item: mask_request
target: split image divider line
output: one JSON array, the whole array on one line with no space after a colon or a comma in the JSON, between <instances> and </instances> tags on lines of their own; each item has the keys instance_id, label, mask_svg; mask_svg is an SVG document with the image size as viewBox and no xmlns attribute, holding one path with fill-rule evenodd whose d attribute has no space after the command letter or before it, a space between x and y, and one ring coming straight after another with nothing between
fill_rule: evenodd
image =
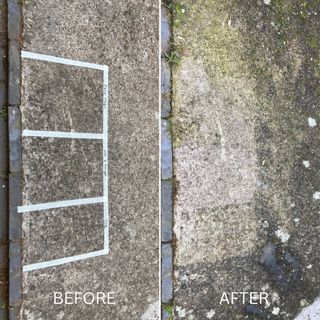
<instances>
[{"instance_id":1,"label":"split image divider line","mask_svg":"<svg viewBox=\"0 0 320 320\"><path fill-rule=\"evenodd\" d=\"M108 84L109 80L108 73L108 66L89 63L81 61L62 58L49 55L40 54L26 51L21 51L21 57L24 58L61 64L98 70L103 71L103 133L90 133L72 132L54 131L32 130L23 130L22 135L24 137L58 138L73 139L90 139L88 140L99 139L103 141L103 197L77 199L35 204L23 206L19 206L17 210L21 213L58 208L99 203L103 203L103 209L104 245L102 250L56 259L31 264L23 266L23 272L31 271L64 264L89 258L105 255L109 253L109 217L108 194Z\"/></svg>"}]
</instances>

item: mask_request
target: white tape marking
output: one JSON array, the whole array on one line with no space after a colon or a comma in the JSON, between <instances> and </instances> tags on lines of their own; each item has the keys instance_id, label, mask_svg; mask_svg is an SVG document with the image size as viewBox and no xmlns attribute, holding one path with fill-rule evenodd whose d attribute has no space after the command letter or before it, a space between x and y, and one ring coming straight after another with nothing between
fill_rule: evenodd
<instances>
[{"instance_id":1,"label":"white tape marking","mask_svg":"<svg viewBox=\"0 0 320 320\"><path fill-rule=\"evenodd\" d=\"M93 139L98 139L102 140L103 138L103 134L91 133L72 132L52 131L31 130L23 130L22 135L24 137L47 137L58 138L79 139L90 139L95 140Z\"/></svg>"},{"instance_id":2,"label":"white tape marking","mask_svg":"<svg viewBox=\"0 0 320 320\"><path fill-rule=\"evenodd\" d=\"M103 195L105 200L104 205L104 249L109 251L109 218L108 195L108 89L108 68L106 65L103 72Z\"/></svg>"},{"instance_id":3,"label":"white tape marking","mask_svg":"<svg viewBox=\"0 0 320 320\"><path fill-rule=\"evenodd\" d=\"M47 55L35 53L27 51L21 51L21 57L24 58L49 62L61 64L74 66L86 68L99 70L103 71L104 69L104 65L94 64L76 60L62 58L50 55Z\"/></svg>"},{"instance_id":4,"label":"white tape marking","mask_svg":"<svg viewBox=\"0 0 320 320\"><path fill-rule=\"evenodd\" d=\"M54 56L34 53L26 51L21 51L21 57L36 60L81 67L99 70L103 71L103 134L84 133L62 132L44 131L24 130L23 136L50 137L64 138L95 139L103 139L103 197L82 199L61 201L23 206L18 207L18 213L51 209L65 207L98 203L104 203L104 249L102 250L75 256L52 260L44 262L27 265L23 267L23 271L29 271L60 265L71 262L98 256L109 254L109 220L108 197L108 66L95 64L86 62L62 58Z\"/></svg>"},{"instance_id":5,"label":"white tape marking","mask_svg":"<svg viewBox=\"0 0 320 320\"><path fill-rule=\"evenodd\" d=\"M101 203L105 203L104 197L97 197L95 198L89 198L70 200L61 201L44 203L36 204L32 205L18 206L18 213L23 213L28 212L45 210L59 208L65 207L76 206L92 204Z\"/></svg>"},{"instance_id":6,"label":"white tape marking","mask_svg":"<svg viewBox=\"0 0 320 320\"><path fill-rule=\"evenodd\" d=\"M78 255L57 259L47 261L38 263L31 264L23 266L23 272L26 272L56 266L85 259L104 255L108 255L108 251L104 250L99 250L101 251L96 251Z\"/></svg>"}]
</instances>

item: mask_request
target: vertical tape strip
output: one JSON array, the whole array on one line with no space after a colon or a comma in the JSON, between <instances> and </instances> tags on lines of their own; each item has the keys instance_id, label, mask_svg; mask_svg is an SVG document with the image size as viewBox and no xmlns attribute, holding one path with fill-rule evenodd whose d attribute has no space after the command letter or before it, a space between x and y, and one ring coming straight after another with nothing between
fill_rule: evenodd
<instances>
[{"instance_id":1,"label":"vertical tape strip","mask_svg":"<svg viewBox=\"0 0 320 320\"><path fill-rule=\"evenodd\" d=\"M109 211L108 190L108 99L108 95L109 87L108 89L109 75L109 71L106 65L103 72L103 185L104 207L104 250L109 253Z\"/></svg>"}]
</instances>

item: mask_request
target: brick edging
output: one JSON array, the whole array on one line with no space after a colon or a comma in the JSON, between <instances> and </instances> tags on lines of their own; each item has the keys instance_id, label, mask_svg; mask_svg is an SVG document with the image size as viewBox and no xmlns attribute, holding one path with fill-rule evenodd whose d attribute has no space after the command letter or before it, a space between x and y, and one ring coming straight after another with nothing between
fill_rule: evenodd
<instances>
[{"instance_id":1,"label":"brick edging","mask_svg":"<svg viewBox=\"0 0 320 320\"><path fill-rule=\"evenodd\" d=\"M0 82L0 320L7 320L9 316L8 299L8 252L9 248L8 241L8 170L9 172L8 163L8 132L7 128L8 118L8 112L7 107L8 103L7 94L8 81L7 74L7 61L8 51L7 28L7 0L0 0Z\"/></svg>"},{"instance_id":2,"label":"brick edging","mask_svg":"<svg viewBox=\"0 0 320 320\"><path fill-rule=\"evenodd\" d=\"M163 320L173 319L173 232L173 186L172 182L173 178L173 161L171 129L171 68L165 55L170 53L171 29L171 15L165 4L162 4L161 11L161 287L162 317Z\"/></svg>"},{"instance_id":3,"label":"brick edging","mask_svg":"<svg viewBox=\"0 0 320 320\"><path fill-rule=\"evenodd\" d=\"M17 206L21 205L22 194L21 193L22 171L21 133L20 96L21 72L21 56L22 34L22 0L7 0L8 13L7 11L8 26L8 119L9 145L9 319L12 320L20 319L20 314L22 302L22 217L17 211Z\"/></svg>"}]
</instances>

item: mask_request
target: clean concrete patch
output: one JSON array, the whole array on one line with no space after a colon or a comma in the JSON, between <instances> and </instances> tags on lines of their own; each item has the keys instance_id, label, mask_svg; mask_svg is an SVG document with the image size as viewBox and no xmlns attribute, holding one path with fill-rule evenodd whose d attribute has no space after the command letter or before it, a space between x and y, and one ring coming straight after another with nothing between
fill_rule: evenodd
<instances>
[{"instance_id":1,"label":"clean concrete patch","mask_svg":"<svg viewBox=\"0 0 320 320\"><path fill-rule=\"evenodd\" d=\"M212 262L223 257L230 257L236 255L247 254L254 248L257 228L254 210L250 204L253 200L256 181L255 173L256 157L253 145L253 137L254 133L249 114L241 113L241 108L226 104L223 97L210 82L202 66L189 59L183 59L176 75L175 82L176 102L173 120L175 173L179 185L175 207L175 233L177 237L176 261L177 265L208 261Z\"/></svg>"}]
</instances>

